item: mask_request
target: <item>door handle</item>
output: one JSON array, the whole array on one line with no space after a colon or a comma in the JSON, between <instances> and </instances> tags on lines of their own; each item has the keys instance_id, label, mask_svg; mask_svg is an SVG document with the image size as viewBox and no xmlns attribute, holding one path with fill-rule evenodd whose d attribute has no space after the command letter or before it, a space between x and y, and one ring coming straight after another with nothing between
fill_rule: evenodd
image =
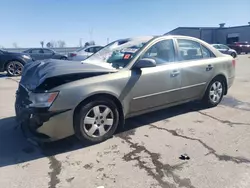
<instances>
[{"instance_id":1,"label":"door handle","mask_svg":"<svg viewBox=\"0 0 250 188\"><path fill-rule=\"evenodd\" d=\"M177 70L173 70L171 74L171 77L175 77L179 75L180 73L181 72Z\"/></svg>"},{"instance_id":2,"label":"door handle","mask_svg":"<svg viewBox=\"0 0 250 188\"><path fill-rule=\"evenodd\" d=\"M206 68L206 71L209 71L213 69L213 66L212 65L208 65Z\"/></svg>"}]
</instances>

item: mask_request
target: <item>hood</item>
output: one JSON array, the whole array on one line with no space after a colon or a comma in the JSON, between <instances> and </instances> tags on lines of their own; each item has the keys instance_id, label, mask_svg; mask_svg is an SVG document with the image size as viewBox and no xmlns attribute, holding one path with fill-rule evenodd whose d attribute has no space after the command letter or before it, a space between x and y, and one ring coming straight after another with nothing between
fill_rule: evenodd
<instances>
[{"instance_id":1,"label":"hood","mask_svg":"<svg viewBox=\"0 0 250 188\"><path fill-rule=\"evenodd\" d=\"M82 62L74 61L61 60L49 59L48 60L40 61L36 61L29 63L27 63L24 67L21 78L20 83L22 85L29 90L34 90L48 78L59 77L63 76L80 74L81 75L93 73L92 75L105 74L106 72L106 74L119 71L110 66L108 63L98 62L91 62L91 63L86 61Z\"/></svg>"}]
</instances>

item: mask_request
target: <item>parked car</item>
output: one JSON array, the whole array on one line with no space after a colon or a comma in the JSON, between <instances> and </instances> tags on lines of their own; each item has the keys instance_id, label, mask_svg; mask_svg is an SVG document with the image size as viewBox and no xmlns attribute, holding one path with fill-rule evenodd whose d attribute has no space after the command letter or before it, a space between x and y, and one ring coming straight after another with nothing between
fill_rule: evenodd
<instances>
[{"instance_id":1,"label":"parked car","mask_svg":"<svg viewBox=\"0 0 250 188\"><path fill-rule=\"evenodd\" d=\"M209 44L196 38L183 36L159 36L157 37L143 37L126 39L114 41L90 57L83 62L73 61L69 64L67 61L49 60L42 62L37 61L25 67L17 92L15 105L17 121L21 124L26 135L32 135L33 139L45 142L58 140L75 134L83 142L97 143L105 140L112 136L118 127L123 125L126 118L146 113L195 100L199 100L208 106L213 107L218 105L233 83L235 76L235 59L230 56L221 53ZM133 55L124 55L114 61L110 58L113 54L135 46L141 46Z\"/></svg>"},{"instance_id":2,"label":"parked car","mask_svg":"<svg viewBox=\"0 0 250 188\"><path fill-rule=\"evenodd\" d=\"M88 57L97 52L104 47L100 46L95 46L91 45L93 46L89 46L87 47L81 48L78 50L74 52L69 53L68 56L68 60L79 61L85 60Z\"/></svg>"},{"instance_id":3,"label":"parked car","mask_svg":"<svg viewBox=\"0 0 250 188\"><path fill-rule=\"evenodd\" d=\"M58 53L51 49L45 48L30 48L32 49L25 50L24 53L28 53L34 60L38 60L51 59L58 59L65 60L67 59L67 55L62 54Z\"/></svg>"},{"instance_id":4,"label":"parked car","mask_svg":"<svg viewBox=\"0 0 250 188\"><path fill-rule=\"evenodd\" d=\"M22 73L23 68L26 63L32 61L32 58L27 54L21 53L17 53L9 52L2 50L0 50L0 72L8 71L7 72L8 76L20 76Z\"/></svg>"},{"instance_id":5,"label":"parked car","mask_svg":"<svg viewBox=\"0 0 250 188\"><path fill-rule=\"evenodd\" d=\"M229 47L237 51L238 54L245 53L246 53L246 54L250 52L250 43L248 42L236 42L232 44L228 44Z\"/></svg>"},{"instance_id":6,"label":"parked car","mask_svg":"<svg viewBox=\"0 0 250 188\"><path fill-rule=\"evenodd\" d=\"M230 48L226 45L222 44L212 44L213 48L214 47L221 52L225 54L231 55L234 59L235 58L237 57L237 52L234 50Z\"/></svg>"}]
</instances>

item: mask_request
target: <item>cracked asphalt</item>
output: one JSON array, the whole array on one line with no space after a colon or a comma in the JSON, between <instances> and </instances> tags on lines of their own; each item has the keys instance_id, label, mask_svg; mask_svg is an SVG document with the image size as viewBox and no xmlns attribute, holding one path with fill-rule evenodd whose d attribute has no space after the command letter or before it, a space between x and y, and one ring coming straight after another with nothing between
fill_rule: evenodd
<instances>
[{"instance_id":1,"label":"cracked asphalt","mask_svg":"<svg viewBox=\"0 0 250 188\"><path fill-rule=\"evenodd\" d=\"M16 126L14 119L14 107L15 91L20 78L7 78L0 72L0 178L0 187L7 188L45 188L62 188L66 187L77 188L96 188L102 186L106 188L176 188L180 187L187 188L250 188L250 182L250 55L242 55L237 59L236 72L236 79L233 86L218 107L205 109L198 103L190 103L133 118L126 121L126 126L120 129L114 137L103 143L90 146L81 144L73 137L42 147L36 147L26 140L21 133L20 128ZM180 155L188 155L190 160L181 160Z\"/></svg>"}]
</instances>

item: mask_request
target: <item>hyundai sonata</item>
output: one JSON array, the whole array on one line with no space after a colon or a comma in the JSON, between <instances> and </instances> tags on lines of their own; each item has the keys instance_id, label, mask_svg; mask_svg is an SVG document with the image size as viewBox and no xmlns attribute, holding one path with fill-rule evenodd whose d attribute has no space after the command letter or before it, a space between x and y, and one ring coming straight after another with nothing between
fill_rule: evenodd
<instances>
[{"instance_id":1,"label":"hyundai sonata","mask_svg":"<svg viewBox=\"0 0 250 188\"><path fill-rule=\"evenodd\" d=\"M97 143L106 140L114 134L118 126L122 126L127 118L195 100L201 100L205 104L211 107L218 105L234 81L235 73L235 60L230 56L222 54L209 44L196 38L181 36L152 36L118 40L111 43L82 62L73 62L54 60L39 61L25 65L17 93L15 107L17 120L26 132L32 133L32 138L44 141L52 141L75 135L81 140L85 142Z\"/></svg>"}]
</instances>

